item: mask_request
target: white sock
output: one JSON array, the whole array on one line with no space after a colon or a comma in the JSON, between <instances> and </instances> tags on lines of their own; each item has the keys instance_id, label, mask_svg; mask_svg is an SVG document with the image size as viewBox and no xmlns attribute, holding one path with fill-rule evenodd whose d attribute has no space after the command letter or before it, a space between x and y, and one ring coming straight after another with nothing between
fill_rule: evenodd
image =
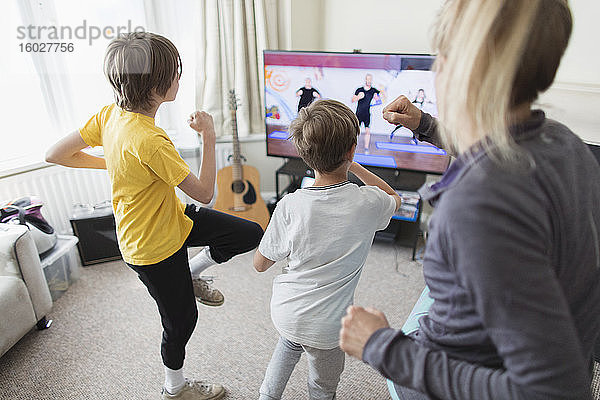
<instances>
[{"instance_id":1,"label":"white sock","mask_svg":"<svg viewBox=\"0 0 600 400\"><path fill-rule=\"evenodd\" d=\"M202 272L211 266L217 264L212 258L210 254L209 247L207 246L191 259L189 261L189 265L192 277L195 278L199 278Z\"/></svg>"},{"instance_id":2,"label":"white sock","mask_svg":"<svg viewBox=\"0 0 600 400\"><path fill-rule=\"evenodd\" d=\"M165 366L165 381L164 386L165 390L171 394L175 394L179 392L183 388L185 384L185 379L183 373L183 367L177 370L171 369Z\"/></svg>"}]
</instances>

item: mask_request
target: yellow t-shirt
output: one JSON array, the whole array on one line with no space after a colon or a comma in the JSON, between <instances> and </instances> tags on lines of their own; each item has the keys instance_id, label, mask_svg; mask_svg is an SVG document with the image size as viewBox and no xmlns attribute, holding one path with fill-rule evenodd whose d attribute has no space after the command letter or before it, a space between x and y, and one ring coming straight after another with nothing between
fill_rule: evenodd
<instances>
[{"instance_id":1,"label":"yellow t-shirt","mask_svg":"<svg viewBox=\"0 0 600 400\"><path fill-rule=\"evenodd\" d=\"M164 131L155 125L153 118L137 113L126 111L113 104L103 108L100 112L92 117L79 132L85 143L91 146L103 146L107 168L111 183L112 203L116 222L119 245L124 261L134 265L147 265L159 262L167 258L180 249L192 228L193 222L184 214L185 206L176 196L174 187L180 184L189 173L189 168L177 152L173 144Z\"/></svg>"}]
</instances>

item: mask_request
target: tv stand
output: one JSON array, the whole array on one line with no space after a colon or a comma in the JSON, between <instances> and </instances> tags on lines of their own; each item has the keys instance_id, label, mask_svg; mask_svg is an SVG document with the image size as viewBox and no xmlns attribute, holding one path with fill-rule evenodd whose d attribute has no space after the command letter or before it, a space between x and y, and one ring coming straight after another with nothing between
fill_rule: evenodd
<instances>
[{"instance_id":1,"label":"tv stand","mask_svg":"<svg viewBox=\"0 0 600 400\"><path fill-rule=\"evenodd\" d=\"M415 260L416 247L418 239L421 234L420 224L422 205L422 201L419 200L416 220L412 221L405 221L396 219L392 219L386 229L376 233L376 239L393 241L405 246L412 247L412 259ZM315 177L314 171L310 168L300 159L288 159L275 173L276 200L278 201L287 193L291 193L301 187L301 182L304 177ZM409 171L378 167L365 166L365 168L374 173L385 181L395 190L415 191L425 183L426 179L426 173L421 172ZM280 175L286 175L291 178L290 182L282 191L279 182ZM362 186L362 182L350 173L349 180Z\"/></svg>"}]
</instances>

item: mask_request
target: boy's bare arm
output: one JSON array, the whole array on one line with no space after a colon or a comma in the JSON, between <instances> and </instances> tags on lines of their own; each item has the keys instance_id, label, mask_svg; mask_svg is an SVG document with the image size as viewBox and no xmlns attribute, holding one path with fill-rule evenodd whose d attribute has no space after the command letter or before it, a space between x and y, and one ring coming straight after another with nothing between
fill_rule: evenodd
<instances>
[{"instance_id":1,"label":"boy's bare arm","mask_svg":"<svg viewBox=\"0 0 600 400\"><path fill-rule=\"evenodd\" d=\"M214 190L216 175L215 146L215 134L212 116L205 112L200 112L196 111L190 117L188 123L202 138L203 145L202 158L199 177L197 178L191 171L188 176L177 186L189 196L198 201L206 204L210 202L214 194Z\"/></svg>"},{"instance_id":2,"label":"boy's bare arm","mask_svg":"<svg viewBox=\"0 0 600 400\"><path fill-rule=\"evenodd\" d=\"M275 262L265 257L261 254L259 250L257 250L254 255L254 259L253 262L255 269L259 272L264 272L268 269L273 265L275 264Z\"/></svg>"},{"instance_id":3,"label":"boy's bare arm","mask_svg":"<svg viewBox=\"0 0 600 400\"><path fill-rule=\"evenodd\" d=\"M82 168L106 169L106 164L104 158L93 156L82 151L80 151L88 146L82 138L78 130L66 136L53 145L46 153L45 158L45 162L57 164L69 167Z\"/></svg>"},{"instance_id":4,"label":"boy's bare arm","mask_svg":"<svg viewBox=\"0 0 600 400\"><path fill-rule=\"evenodd\" d=\"M376 186L383 190L394 198L396 202L396 210L398 210L402 203L402 199L385 181L356 162L352 162L349 171L351 172L364 183L367 185Z\"/></svg>"}]
</instances>

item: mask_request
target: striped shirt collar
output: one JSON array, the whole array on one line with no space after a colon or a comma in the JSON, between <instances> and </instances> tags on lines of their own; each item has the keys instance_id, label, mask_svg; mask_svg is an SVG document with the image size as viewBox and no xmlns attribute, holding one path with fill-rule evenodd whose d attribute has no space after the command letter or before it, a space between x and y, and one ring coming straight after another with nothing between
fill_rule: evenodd
<instances>
[{"instance_id":1,"label":"striped shirt collar","mask_svg":"<svg viewBox=\"0 0 600 400\"><path fill-rule=\"evenodd\" d=\"M347 180L345 181L329 185L323 186L314 186L306 187L303 189L314 190L325 190L335 188L337 188L351 183L351 182Z\"/></svg>"}]
</instances>

